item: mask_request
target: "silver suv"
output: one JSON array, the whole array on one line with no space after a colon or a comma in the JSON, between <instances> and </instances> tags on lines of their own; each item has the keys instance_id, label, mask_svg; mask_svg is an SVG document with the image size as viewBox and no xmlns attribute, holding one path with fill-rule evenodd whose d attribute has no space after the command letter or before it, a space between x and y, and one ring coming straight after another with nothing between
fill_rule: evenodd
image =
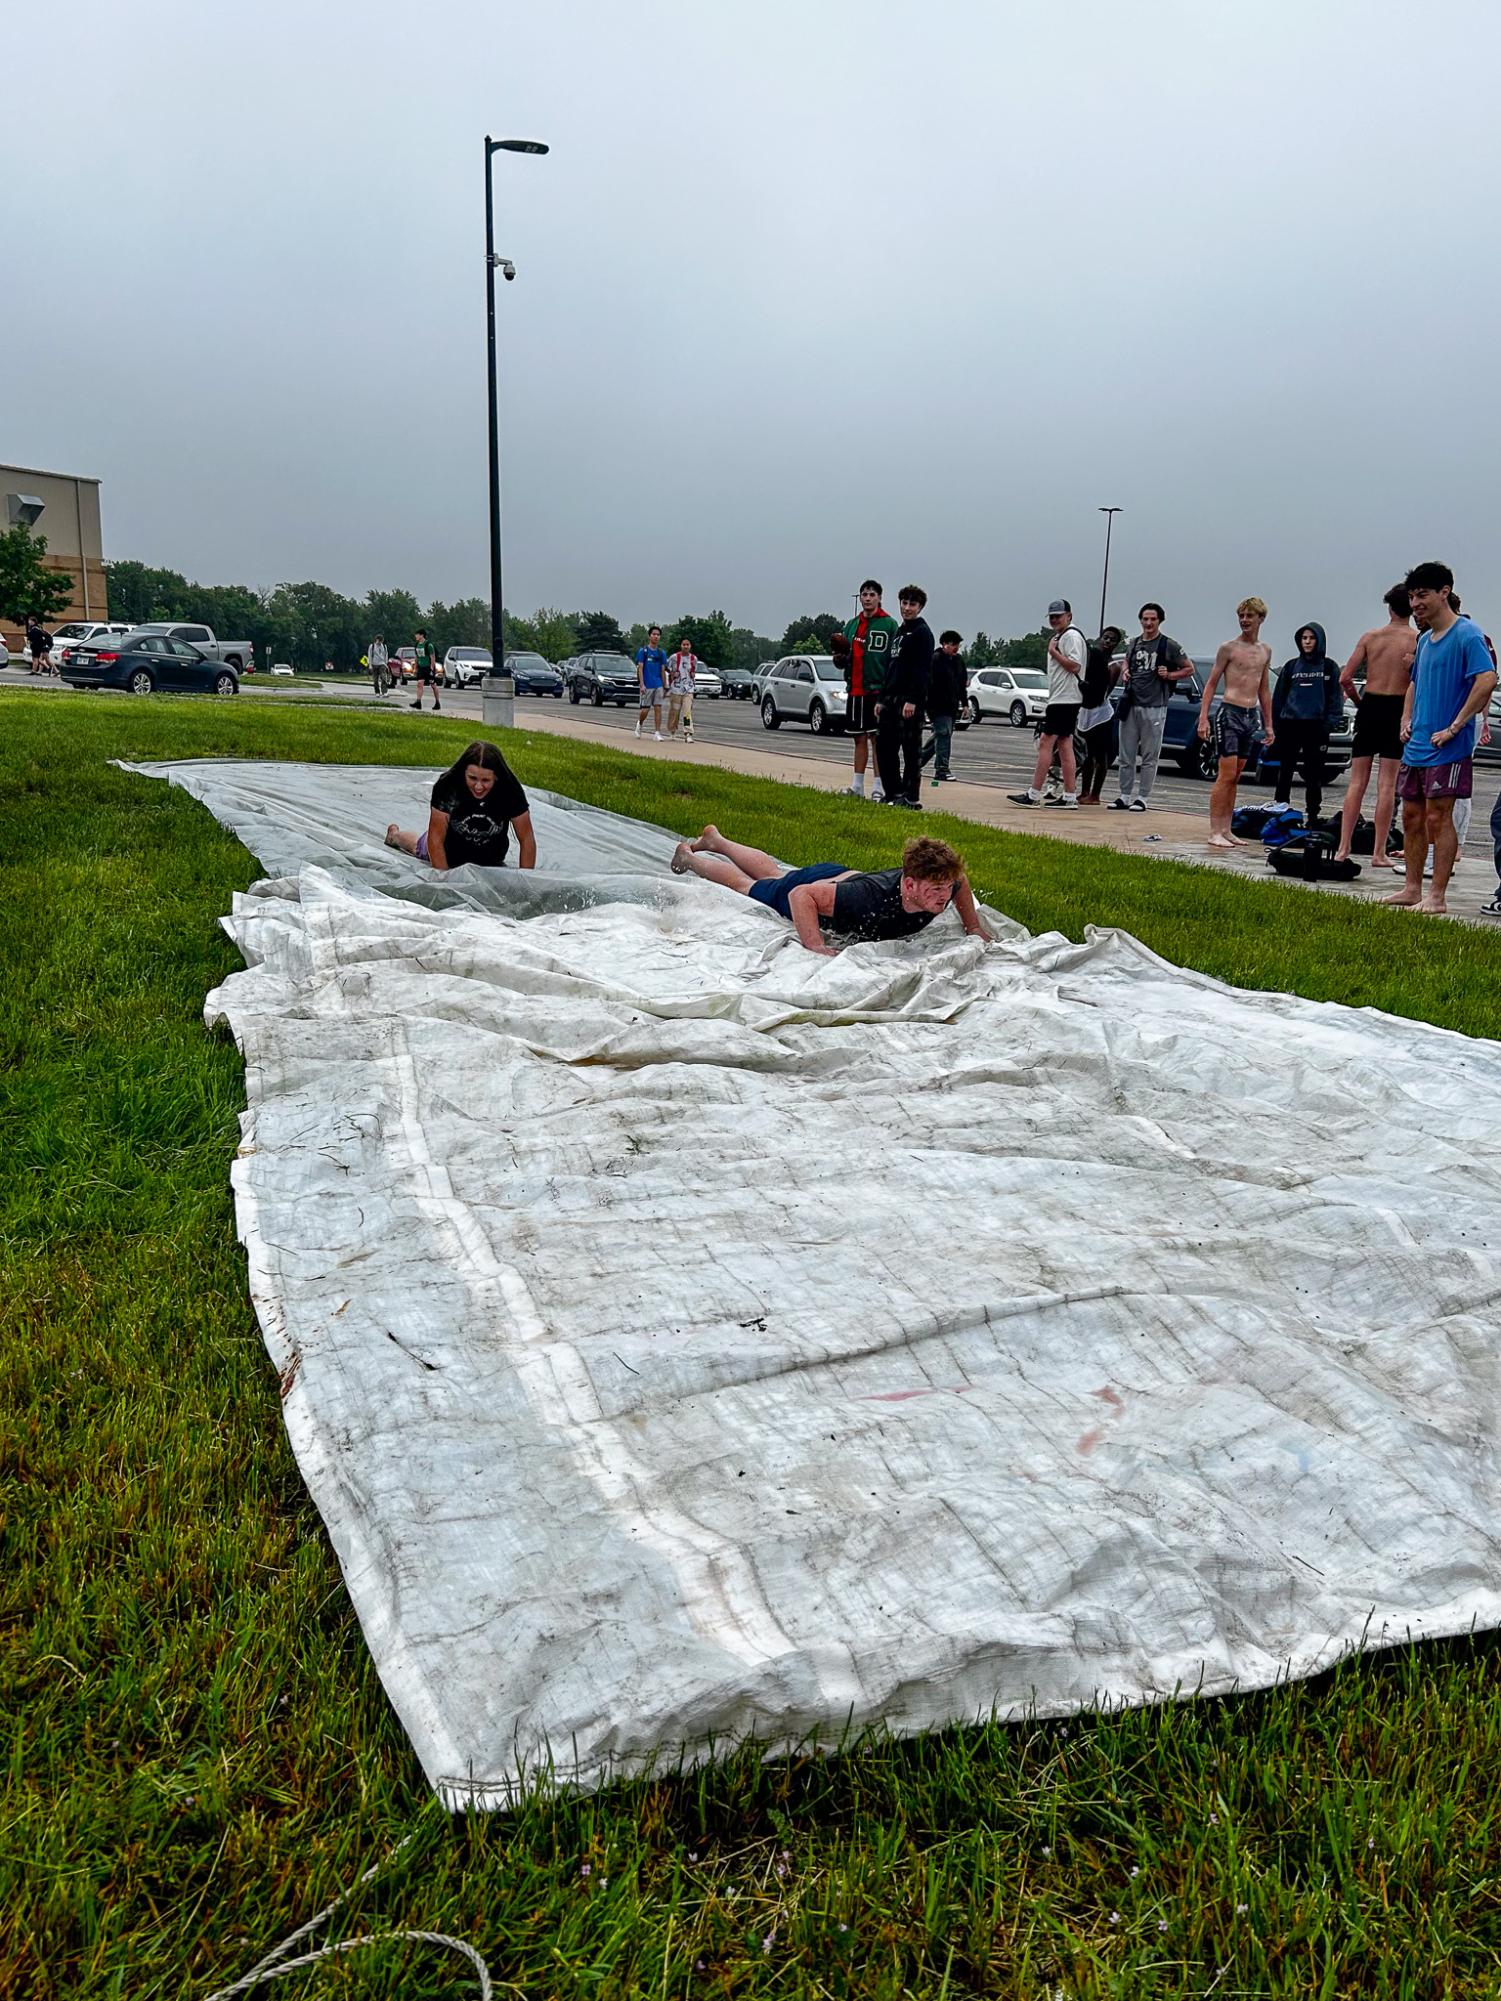
<instances>
[{"instance_id":1,"label":"silver suv","mask_svg":"<svg viewBox=\"0 0 1501 2001\"><path fill-rule=\"evenodd\" d=\"M843 732L847 713L847 688L844 675L831 656L795 655L776 660L761 670L758 694L762 725L768 730L778 729L784 720L806 723L814 735Z\"/></svg>"}]
</instances>

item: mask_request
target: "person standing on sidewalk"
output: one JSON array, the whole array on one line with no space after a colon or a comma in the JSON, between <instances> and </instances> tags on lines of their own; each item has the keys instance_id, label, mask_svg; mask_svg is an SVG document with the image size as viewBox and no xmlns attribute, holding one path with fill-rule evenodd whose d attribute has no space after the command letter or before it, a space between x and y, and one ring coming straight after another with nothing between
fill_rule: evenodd
<instances>
[{"instance_id":1,"label":"person standing on sidewalk","mask_svg":"<svg viewBox=\"0 0 1501 2001\"><path fill-rule=\"evenodd\" d=\"M1141 630L1128 647L1125 668L1125 690L1119 709L1119 793L1110 810L1146 811L1156 777L1172 690L1193 676L1193 665L1178 642L1161 631L1165 613L1161 605L1152 600L1142 605L1138 614Z\"/></svg>"},{"instance_id":2,"label":"person standing on sidewalk","mask_svg":"<svg viewBox=\"0 0 1501 2001\"><path fill-rule=\"evenodd\" d=\"M875 709L885 677L896 621L883 611L881 583L868 577L859 589L860 612L843 627L850 649L846 729L853 738L853 772L848 794L864 798L866 773L877 725ZM878 769L871 797L875 802L884 797Z\"/></svg>"},{"instance_id":3,"label":"person standing on sidewalk","mask_svg":"<svg viewBox=\"0 0 1501 2001\"><path fill-rule=\"evenodd\" d=\"M1237 605L1239 638L1221 644L1201 696L1198 736L1207 742L1214 741L1219 765L1209 804L1210 832L1208 846L1219 851L1247 844L1231 829L1239 780L1259 738L1264 752L1275 740L1269 685L1270 649L1259 637L1268 609L1260 596L1250 596ZM1223 682L1220 710L1210 717L1215 694Z\"/></svg>"},{"instance_id":4,"label":"person standing on sidewalk","mask_svg":"<svg viewBox=\"0 0 1501 2001\"><path fill-rule=\"evenodd\" d=\"M414 669L417 688L417 699L410 705L417 710L421 710L424 685L432 687L434 713L441 709L436 680L436 651L423 628L418 628L414 635Z\"/></svg>"},{"instance_id":5,"label":"person standing on sidewalk","mask_svg":"<svg viewBox=\"0 0 1501 2001\"><path fill-rule=\"evenodd\" d=\"M1073 740L1081 703L1081 678L1087 661L1087 643L1081 630L1073 624L1069 600L1060 599L1050 602L1047 618L1050 635L1047 648L1048 704L1043 719L1032 786L1025 792L1006 796L1014 803L1033 807L1043 805L1043 790L1056 749L1059 760L1063 787L1062 797L1047 804L1070 810L1078 809L1077 774Z\"/></svg>"},{"instance_id":6,"label":"person standing on sidewalk","mask_svg":"<svg viewBox=\"0 0 1501 2001\"><path fill-rule=\"evenodd\" d=\"M695 687L696 661L691 638L685 635L679 639L676 650L667 660L665 672L668 695L668 735L674 739L678 737L680 723L684 742L693 742L693 708Z\"/></svg>"},{"instance_id":7,"label":"person standing on sidewalk","mask_svg":"<svg viewBox=\"0 0 1501 2001\"><path fill-rule=\"evenodd\" d=\"M1322 800L1329 735L1343 721L1343 702L1337 665L1327 657L1325 632L1321 625L1311 622L1300 627L1295 635L1296 655L1282 666L1271 705L1279 758L1275 794L1277 805L1290 803L1296 765L1301 763L1306 793L1308 823L1317 821Z\"/></svg>"},{"instance_id":8,"label":"person standing on sidewalk","mask_svg":"<svg viewBox=\"0 0 1501 2001\"><path fill-rule=\"evenodd\" d=\"M901 588L898 599L901 622L891 643L890 660L876 709L878 766L887 804L910 810L920 810L921 737L934 655L934 638L922 613L927 593L915 584Z\"/></svg>"},{"instance_id":9,"label":"person standing on sidewalk","mask_svg":"<svg viewBox=\"0 0 1501 2001\"><path fill-rule=\"evenodd\" d=\"M932 735L922 749L921 763L926 764L931 757L934 761L933 783L950 782L952 775L950 765L955 722L967 699L967 674L965 662L960 652L961 634L949 628L940 635L938 651L933 658L927 700L927 713L932 726Z\"/></svg>"},{"instance_id":10,"label":"person standing on sidewalk","mask_svg":"<svg viewBox=\"0 0 1501 2001\"><path fill-rule=\"evenodd\" d=\"M1335 861L1349 859L1352 841L1374 764L1379 760L1371 868L1389 868L1386 846L1393 820L1397 778L1402 758L1401 720L1416 644L1405 586L1398 584L1383 595L1390 616L1386 625L1361 635L1341 675L1341 694L1356 705L1350 774L1341 811L1341 831ZM1365 671L1363 686L1356 678L1362 666Z\"/></svg>"},{"instance_id":11,"label":"person standing on sidewalk","mask_svg":"<svg viewBox=\"0 0 1501 2001\"><path fill-rule=\"evenodd\" d=\"M1416 566L1405 579L1412 615L1420 633L1401 724L1405 750L1396 790L1403 804L1405 884L1383 902L1439 914L1446 909L1445 896L1457 851L1454 817L1455 802L1471 797L1476 718L1485 713L1498 676L1478 624L1456 614L1449 600L1454 576L1445 564L1429 562ZM1423 893L1424 865L1430 845L1433 851L1432 887Z\"/></svg>"},{"instance_id":12,"label":"person standing on sidewalk","mask_svg":"<svg viewBox=\"0 0 1501 2001\"><path fill-rule=\"evenodd\" d=\"M639 710L635 736L642 737L649 709L653 718L654 741L662 741L662 703L666 671L667 657L661 645L661 628L654 625L649 628L647 643L638 650L635 659L638 670Z\"/></svg>"},{"instance_id":13,"label":"person standing on sidewalk","mask_svg":"<svg viewBox=\"0 0 1501 2001\"><path fill-rule=\"evenodd\" d=\"M1124 636L1122 629L1107 625L1087 650L1086 668L1081 680L1081 707L1076 728L1085 745L1085 758L1078 799L1081 805L1097 805L1116 751L1117 725L1111 694L1123 671L1115 656Z\"/></svg>"},{"instance_id":14,"label":"person standing on sidewalk","mask_svg":"<svg viewBox=\"0 0 1501 2001\"><path fill-rule=\"evenodd\" d=\"M374 636L367 650L367 662L371 675L374 692L377 697L382 697L389 691L391 684L388 649L382 635L378 633Z\"/></svg>"},{"instance_id":15,"label":"person standing on sidewalk","mask_svg":"<svg viewBox=\"0 0 1501 2001\"><path fill-rule=\"evenodd\" d=\"M31 656L30 672L34 675L47 672L51 664L50 660L51 638L39 620L33 615L28 615L26 627L26 644Z\"/></svg>"}]
</instances>

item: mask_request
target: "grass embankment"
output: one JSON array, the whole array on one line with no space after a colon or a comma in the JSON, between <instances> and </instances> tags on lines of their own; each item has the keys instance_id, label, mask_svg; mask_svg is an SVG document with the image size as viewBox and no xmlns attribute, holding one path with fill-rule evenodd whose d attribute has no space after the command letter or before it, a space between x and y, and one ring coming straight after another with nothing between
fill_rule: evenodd
<instances>
[{"instance_id":1,"label":"grass embankment","mask_svg":"<svg viewBox=\"0 0 1501 2001\"><path fill-rule=\"evenodd\" d=\"M248 1305L226 1178L244 1086L234 1048L202 1028L202 996L236 964L216 920L258 871L241 846L180 792L107 769L106 758L225 754L413 764L446 760L469 736L462 722L188 701L41 700L0 695L0 1372L5 1633L0 1673L10 1737L0 1848L0 1994L196 1996L232 1977L416 1826L418 1841L349 1911L350 1930L396 1922L469 1937L510 1994L527 1995L1259 1994L1494 1994L1501 1965L1501 1835L1495 1787L1501 1718L1490 1639L1352 1662L1322 1681L1251 1698L1045 1726L959 1730L830 1762L765 1765L746 1753L715 1770L465 1824L437 1812L380 1689L280 1424L276 1390ZM1167 956L1236 981L1385 1006L1478 1032L1490 1025L1501 943L1471 930L959 824L935 814L920 823L962 841L981 892L1035 928L1121 922ZM527 779L687 831L712 817L794 859L887 864L909 824L841 799L518 731L506 746ZM436 1998L473 1990L457 1961L385 1947L305 1977L321 1990Z\"/></svg>"}]
</instances>

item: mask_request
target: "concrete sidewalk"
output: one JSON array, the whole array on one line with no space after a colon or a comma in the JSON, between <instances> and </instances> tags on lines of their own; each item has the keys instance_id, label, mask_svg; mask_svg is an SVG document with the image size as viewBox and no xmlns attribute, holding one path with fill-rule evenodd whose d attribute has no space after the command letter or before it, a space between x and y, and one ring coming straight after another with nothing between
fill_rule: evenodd
<instances>
[{"instance_id":1,"label":"concrete sidewalk","mask_svg":"<svg viewBox=\"0 0 1501 2001\"><path fill-rule=\"evenodd\" d=\"M1208 814L1153 809L1144 814L1114 812L1106 806L1066 810L1015 806L998 788L955 781L936 788L925 782L924 797L927 809L1005 830L1196 865L1277 888L1291 886L1378 902L1403 884L1401 872L1375 869L1362 857L1362 875L1351 883L1292 883L1272 870L1258 841L1230 852L1208 849ZM656 741L562 713L528 709L516 727L595 743L658 761L724 769L836 794L849 784L850 765L780 750L755 750L709 742ZM1446 916L1488 924L1478 910L1496 891L1485 826L1476 824L1450 883ZM920 828L922 820L903 823Z\"/></svg>"}]
</instances>

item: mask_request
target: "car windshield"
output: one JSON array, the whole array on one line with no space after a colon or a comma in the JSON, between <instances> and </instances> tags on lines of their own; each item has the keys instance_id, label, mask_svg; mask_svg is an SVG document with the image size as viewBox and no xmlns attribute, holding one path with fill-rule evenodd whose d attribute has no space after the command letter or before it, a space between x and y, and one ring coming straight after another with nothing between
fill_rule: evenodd
<instances>
[{"instance_id":1,"label":"car windshield","mask_svg":"<svg viewBox=\"0 0 1501 2001\"><path fill-rule=\"evenodd\" d=\"M1047 677L1043 672L1034 670L1012 670L1013 680L1016 686L1025 689L1045 689L1047 685Z\"/></svg>"},{"instance_id":2,"label":"car windshield","mask_svg":"<svg viewBox=\"0 0 1501 2001\"><path fill-rule=\"evenodd\" d=\"M539 654L532 652L516 652L507 656L513 665L520 665L529 669L546 668L550 664Z\"/></svg>"},{"instance_id":3,"label":"car windshield","mask_svg":"<svg viewBox=\"0 0 1501 2001\"><path fill-rule=\"evenodd\" d=\"M817 679L828 681L840 681L844 679L843 672L833 660L817 660L814 664Z\"/></svg>"},{"instance_id":4,"label":"car windshield","mask_svg":"<svg viewBox=\"0 0 1501 2001\"><path fill-rule=\"evenodd\" d=\"M491 657L487 650L467 647L457 647L452 649L453 657L457 660L486 660Z\"/></svg>"},{"instance_id":5,"label":"car windshield","mask_svg":"<svg viewBox=\"0 0 1501 2001\"><path fill-rule=\"evenodd\" d=\"M92 629L89 625L78 623L71 623L55 628L52 636L56 640L60 639L64 640L82 637Z\"/></svg>"}]
</instances>

